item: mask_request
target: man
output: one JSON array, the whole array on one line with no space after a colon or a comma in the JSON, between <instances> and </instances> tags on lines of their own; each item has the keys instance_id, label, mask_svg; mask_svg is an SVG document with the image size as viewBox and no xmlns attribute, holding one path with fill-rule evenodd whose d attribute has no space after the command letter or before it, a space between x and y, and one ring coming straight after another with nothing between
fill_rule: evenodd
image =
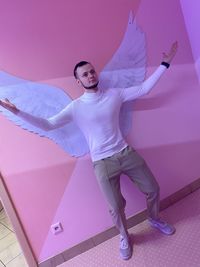
<instances>
[{"instance_id":1,"label":"man","mask_svg":"<svg viewBox=\"0 0 200 267\"><path fill-rule=\"evenodd\" d=\"M120 254L122 259L127 260L132 256L132 248L126 224L126 220L124 211L126 202L121 193L120 186L120 176L123 172L133 181L146 196L147 202L148 219L151 226L156 228L165 234L170 235L175 232L175 228L159 218L159 186L147 165L141 156L132 148L128 145L122 136L119 126L119 114L121 106L124 102L136 99L148 93L169 66L177 51L177 42L172 45L168 54L163 53L163 60L161 64L153 74L140 85L127 88L102 90L98 90L98 77L91 63L84 61L79 62L74 69L74 75L78 84L84 88L84 94L80 97L71 103L58 114L48 119L39 118L26 113L20 110L8 100L0 101L0 105L9 110L18 116L39 127L45 130L50 130L64 125L72 120L76 122L85 136L89 146L95 173L101 190L108 203L113 221L120 233Z\"/></svg>"}]
</instances>

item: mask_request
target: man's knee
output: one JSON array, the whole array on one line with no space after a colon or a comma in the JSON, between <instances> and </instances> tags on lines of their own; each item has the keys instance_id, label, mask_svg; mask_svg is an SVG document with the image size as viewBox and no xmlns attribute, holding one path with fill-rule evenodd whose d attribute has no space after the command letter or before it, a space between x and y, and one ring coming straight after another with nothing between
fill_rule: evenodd
<instances>
[{"instance_id":1,"label":"man's knee","mask_svg":"<svg viewBox=\"0 0 200 267\"><path fill-rule=\"evenodd\" d=\"M124 210L126 205L126 201L124 198L121 202L117 203L114 203L111 207L110 205L109 211L112 216L114 216L122 212L124 212Z\"/></svg>"},{"instance_id":2,"label":"man's knee","mask_svg":"<svg viewBox=\"0 0 200 267\"><path fill-rule=\"evenodd\" d=\"M160 187L158 183L156 183L154 187L154 192L157 194L161 193L160 192Z\"/></svg>"},{"instance_id":3,"label":"man's knee","mask_svg":"<svg viewBox=\"0 0 200 267\"><path fill-rule=\"evenodd\" d=\"M153 199L158 198L159 198L160 194L160 188L158 184L156 184L153 186L153 190L152 191L147 193L148 197Z\"/></svg>"},{"instance_id":4,"label":"man's knee","mask_svg":"<svg viewBox=\"0 0 200 267\"><path fill-rule=\"evenodd\" d=\"M124 208L121 208L118 207L114 208L110 208L109 211L110 215L114 218L117 218L123 214L124 214Z\"/></svg>"}]
</instances>

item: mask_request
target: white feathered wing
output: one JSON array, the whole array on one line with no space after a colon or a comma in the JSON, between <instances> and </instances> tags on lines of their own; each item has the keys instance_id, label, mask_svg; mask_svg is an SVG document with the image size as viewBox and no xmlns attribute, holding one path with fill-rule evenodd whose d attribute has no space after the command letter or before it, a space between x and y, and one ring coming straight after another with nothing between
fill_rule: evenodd
<instances>
[{"instance_id":1,"label":"white feathered wing","mask_svg":"<svg viewBox=\"0 0 200 267\"><path fill-rule=\"evenodd\" d=\"M72 100L62 89L45 84L32 82L21 79L9 74L4 72L0 72L0 99L4 99L7 98L19 108L19 109L36 116L44 118L48 118L54 115L60 111L69 104ZM68 123L64 126L51 131L45 131L41 129L36 127L3 108L0 106L0 110L6 117L17 125L28 131L38 134L43 137L46 137L52 140L68 153L73 156L78 157L88 153L89 149L85 138L80 130L77 125L73 122Z\"/></svg>"}]
</instances>

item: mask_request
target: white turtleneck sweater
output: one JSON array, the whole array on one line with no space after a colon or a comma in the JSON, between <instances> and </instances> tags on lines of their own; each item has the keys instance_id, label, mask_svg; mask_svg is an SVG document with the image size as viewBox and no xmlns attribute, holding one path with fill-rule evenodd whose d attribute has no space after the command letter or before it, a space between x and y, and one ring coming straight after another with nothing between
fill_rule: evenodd
<instances>
[{"instance_id":1,"label":"white turtleneck sweater","mask_svg":"<svg viewBox=\"0 0 200 267\"><path fill-rule=\"evenodd\" d=\"M119 114L121 106L124 102L136 99L148 93L159 79L166 69L167 68L161 64L152 75L140 85L121 89L109 89L104 91L100 90L94 93L89 93L85 92L82 96L72 102L58 114L48 119L41 118L33 116L25 112L21 111L17 115L37 127L47 130L51 130L60 127L73 120L79 127L83 133L88 143L91 155L92 161L96 161L113 155L119 152L128 145L122 136L119 126Z\"/></svg>"}]
</instances>

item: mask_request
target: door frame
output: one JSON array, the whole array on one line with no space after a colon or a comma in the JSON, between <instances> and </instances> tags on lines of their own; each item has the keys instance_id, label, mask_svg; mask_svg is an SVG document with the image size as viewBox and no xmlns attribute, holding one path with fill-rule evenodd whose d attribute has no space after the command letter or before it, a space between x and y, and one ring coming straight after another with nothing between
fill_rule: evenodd
<instances>
[{"instance_id":1,"label":"door frame","mask_svg":"<svg viewBox=\"0 0 200 267\"><path fill-rule=\"evenodd\" d=\"M29 240L27 236L22 223L16 209L8 189L4 180L3 176L0 171L0 198L7 214L13 226L16 235L21 247L29 267L38 267L38 265L36 257L32 248Z\"/></svg>"}]
</instances>

